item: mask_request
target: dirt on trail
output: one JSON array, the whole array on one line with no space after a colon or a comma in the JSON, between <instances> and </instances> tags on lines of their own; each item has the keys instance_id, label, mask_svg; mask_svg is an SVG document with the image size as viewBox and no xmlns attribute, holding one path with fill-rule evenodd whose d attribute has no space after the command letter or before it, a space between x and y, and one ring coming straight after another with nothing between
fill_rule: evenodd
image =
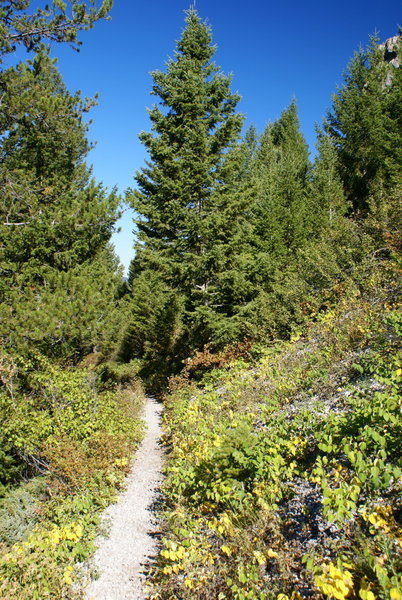
<instances>
[{"instance_id":1,"label":"dirt on trail","mask_svg":"<svg viewBox=\"0 0 402 600\"><path fill-rule=\"evenodd\" d=\"M153 534L158 526L152 511L152 504L157 500L159 487L161 483L164 452L160 444L162 405L150 397L145 404L143 417L147 428L144 439L137 452L132 469L126 480L126 489L119 497L117 503L108 507L103 515L103 520L108 526L108 537L98 537L95 543L98 547L93 560L99 578L91 582L85 592L84 599L89 600L145 600L147 596L145 585L144 567L156 553L157 541Z\"/></svg>"}]
</instances>

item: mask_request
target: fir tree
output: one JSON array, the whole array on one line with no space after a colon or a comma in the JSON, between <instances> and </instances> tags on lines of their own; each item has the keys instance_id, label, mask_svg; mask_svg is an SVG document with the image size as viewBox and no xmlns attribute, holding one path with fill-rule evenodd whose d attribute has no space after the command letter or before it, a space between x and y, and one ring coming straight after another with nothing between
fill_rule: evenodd
<instances>
[{"instance_id":1,"label":"fir tree","mask_svg":"<svg viewBox=\"0 0 402 600\"><path fill-rule=\"evenodd\" d=\"M311 233L300 253L298 259L298 270L307 286L305 290L306 297L304 301L308 301L312 307L316 303L320 304L321 292L343 279L361 257L361 240L355 222L346 216L350 207L345 197L342 181L339 172L338 155L333 140L321 130L317 129L317 154L311 172L311 176L308 188L309 206L313 217Z\"/></svg>"},{"instance_id":2,"label":"fir tree","mask_svg":"<svg viewBox=\"0 0 402 600\"><path fill-rule=\"evenodd\" d=\"M345 83L334 96L332 109L327 116L326 130L334 141L339 154L340 170L347 197L356 213L364 215L383 201L385 197L395 189L400 175L401 153L401 117L400 104L402 99L401 70L384 59L384 48L379 47L377 38L373 38L369 47L358 51L352 59L345 76ZM395 40L395 53L401 60L401 36Z\"/></svg>"},{"instance_id":3,"label":"fir tree","mask_svg":"<svg viewBox=\"0 0 402 600\"><path fill-rule=\"evenodd\" d=\"M341 216L346 215L349 207L345 197L342 183L339 173L339 168L338 157L335 145L333 139L317 128L317 155L313 166L311 180L309 188L309 195L312 199L312 209L317 224L316 233L322 230L327 230L336 226L337 219Z\"/></svg>"},{"instance_id":4,"label":"fir tree","mask_svg":"<svg viewBox=\"0 0 402 600\"><path fill-rule=\"evenodd\" d=\"M308 193L310 170L307 145L301 132L295 100L293 101L275 123L268 124L262 136L252 164L250 184L248 193L252 198L250 217L252 228L249 250L248 277L254 288L252 296L239 309L239 317L248 327L251 338L269 335L285 335L294 321L304 284L298 273L299 254L306 246L314 231L316 220L310 195Z\"/></svg>"},{"instance_id":5,"label":"fir tree","mask_svg":"<svg viewBox=\"0 0 402 600\"><path fill-rule=\"evenodd\" d=\"M298 119L296 105L293 101L275 123L268 125L261 139L253 169L253 186L254 200L253 223L255 235L254 242L261 266L263 270L261 274L256 273L256 277L265 285L269 285L269 281L277 270L281 270L293 260L296 253L310 234L312 217L307 192L309 165L307 145L301 132Z\"/></svg>"},{"instance_id":6,"label":"fir tree","mask_svg":"<svg viewBox=\"0 0 402 600\"><path fill-rule=\"evenodd\" d=\"M160 275L161 289L167 286L184 297L185 318L188 340L190 330L194 339L188 344L195 346L210 341L219 320L232 314L232 299L226 296L222 289L234 288L222 284L233 264L233 255L237 250L244 209L243 196L236 194L240 152L236 145L242 124L242 116L234 112L239 96L230 91L230 77L223 75L212 61L215 50L213 46L209 27L201 21L196 11L192 9L186 14L186 27L177 46L175 58L169 61L166 72L155 71L153 93L161 101L149 111L153 132L140 134L140 138L148 150L150 157L147 167L137 174L138 191L131 193L131 201L139 216L137 220L138 240L134 262L131 269L133 287L142 272L149 270Z\"/></svg>"}]
</instances>

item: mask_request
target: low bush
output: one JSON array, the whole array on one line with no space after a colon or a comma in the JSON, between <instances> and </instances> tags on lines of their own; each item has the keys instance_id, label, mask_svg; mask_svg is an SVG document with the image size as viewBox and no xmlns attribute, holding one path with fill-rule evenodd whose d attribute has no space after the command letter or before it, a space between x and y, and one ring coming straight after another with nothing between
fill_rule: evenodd
<instances>
[{"instance_id":1,"label":"low bush","mask_svg":"<svg viewBox=\"0 0 402 600\"><path fill-rule=\"evenodd\" d=\"M79 597L79 571L77 564L86 559L94 549L92 541L96 535L100 511L112 501L128 469L133 451L142 436L142 425L139 415L143 400L142 389L132 378L127 388L122 385L123 376L109 379L106 386L98 377L96 364L71 368L59 366L36 352L28 358L16 357L8 360L14 367L3 371L4 387L0 397L0 408L5 418L2 434L7 440L6 452L1 455L0 475L7 462L15 461L14 479L3 478L4 497L0 502L0 597L10 600L23 600ZM26 484L17 479L22 476L29 480Z\"/></svg>"}]
</instances>

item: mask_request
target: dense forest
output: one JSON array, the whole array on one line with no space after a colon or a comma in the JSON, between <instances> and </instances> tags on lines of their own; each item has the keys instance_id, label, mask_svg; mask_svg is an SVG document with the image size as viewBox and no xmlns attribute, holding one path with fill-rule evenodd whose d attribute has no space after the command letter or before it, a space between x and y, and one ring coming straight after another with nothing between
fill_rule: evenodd
<instances>
[{"instance_id":1,"label":"dense forest","mask_svg":"<svg viewBox=\"0 0 402 600\"><path fill-rule=\"evenodd\" d=\"M152 93L158 100L149 112L150 130L139 135L150 156L125 200L135 209L135 254L126 280L110 242L123 200L94 180L85 160L90 149L84 116L96 102L67 89L45 42L79 44L78 35L109 15L112 2L70 2L72 13L60 0L31 12L29 0L8 1L0 9L1 112L0 165L0 380L0 598L12 599L80 598L80 565L91 556L101 510L116 496L142 433L141 410L145 390L158 395L165 403L165 437L169 451L162 517L164 533L160 555L151 574L155 599L298 600L302 598L402 600L400 407L400 316L402 92L400 34L382 44L375 37L354 55L325 119L317 131L317 152L313 163L301 129L295 99L263 132L243 131L243 117L237 110L239 96L231 91L231 80L215 63L211 30L194 9L187 10L185 28L164 71L154 71ZM4 58L20 45L30 51L29 60L4 69Z\"/></svg>"}]
</instances>

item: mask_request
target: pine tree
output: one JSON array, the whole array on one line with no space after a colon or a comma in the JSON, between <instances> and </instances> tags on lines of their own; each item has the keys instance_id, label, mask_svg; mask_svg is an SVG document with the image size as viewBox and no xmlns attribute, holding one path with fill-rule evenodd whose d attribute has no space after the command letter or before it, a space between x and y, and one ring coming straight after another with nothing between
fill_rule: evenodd
<instances>
[{"instance_id":1,"label":"pine tree","mask_svg":"<svg viewBox=\"0 0 402 600\"><path fill-rule=\"evenodd\" d=\"M70 3L63 0L54 0L30 11L31 0L3 0L0 9L0 65L4 55L14 51L17 45L23 45L29 51L36 51L43 40L47 39L51 41L62 42L67 42L74 45L79 45L77 35L80 30L89 30L96 21L107 16L113 5L113 0L103 0L98 9L95 0L84 1L80 0L74 0Z\"/></svg>"},{"instance_id":2,"label":"pine tree","mask_svg":"<svg viewBox=\"0 0 402 600\"><path fill-rule=\"evenodd\" d=\"M194 339L189 344L202 344L210 341L220 319L231 315L233 300L226 296L222 288L229 289L223 282L233 264L243 220L243 196L236 194L240 151L236 144L242 124L242 116L234 112L239 96L230 91L230 77L223 75L212 61L215 50L213 46L209 27L201 21L196 11L192 9L186 13L186 27L177 46L175 58L169 61L166 72L155 71L153 93L161 100L149 112L153 132L140 134L140 138L148 150L150 157L147 167L137 174L138 191L131 193L131 203L139 215L137 220L138 240L134 262L131 269L134 289L141 273L148 270L158 274L161 281L161 289L167 286L185 298L185 318L188 339L190 330Z\"/></svg>"},{"instance_id":3,"label":"pine tree","mask_svg":"<svg viewBox=\"0 0 402 600\"><path fill-rule=\"evenodd\" d=\"M0 253L1 282L0 297L2 318L1 333L6 345L13 347L23 344L33 344L49 354L64 356L89 350L97 341L97 335L101 330L100 315L106 312L105 303L113 303L117 281L113 273L94 265L105 260L105 250L117 216L117 199L114 193L109 195L93 181L84 160L89 149L82 113L90 103L68 93L52 60L43 47L32 61L1 73L0 86L7 113L17 115L12 125L4 129L0 158L0 186L2 197L0 208L0 231L2 242ZM100 270L110 285L104 299L93 287L102 288L102 282L91 276Z\"/></svg>"}]
</instances>

